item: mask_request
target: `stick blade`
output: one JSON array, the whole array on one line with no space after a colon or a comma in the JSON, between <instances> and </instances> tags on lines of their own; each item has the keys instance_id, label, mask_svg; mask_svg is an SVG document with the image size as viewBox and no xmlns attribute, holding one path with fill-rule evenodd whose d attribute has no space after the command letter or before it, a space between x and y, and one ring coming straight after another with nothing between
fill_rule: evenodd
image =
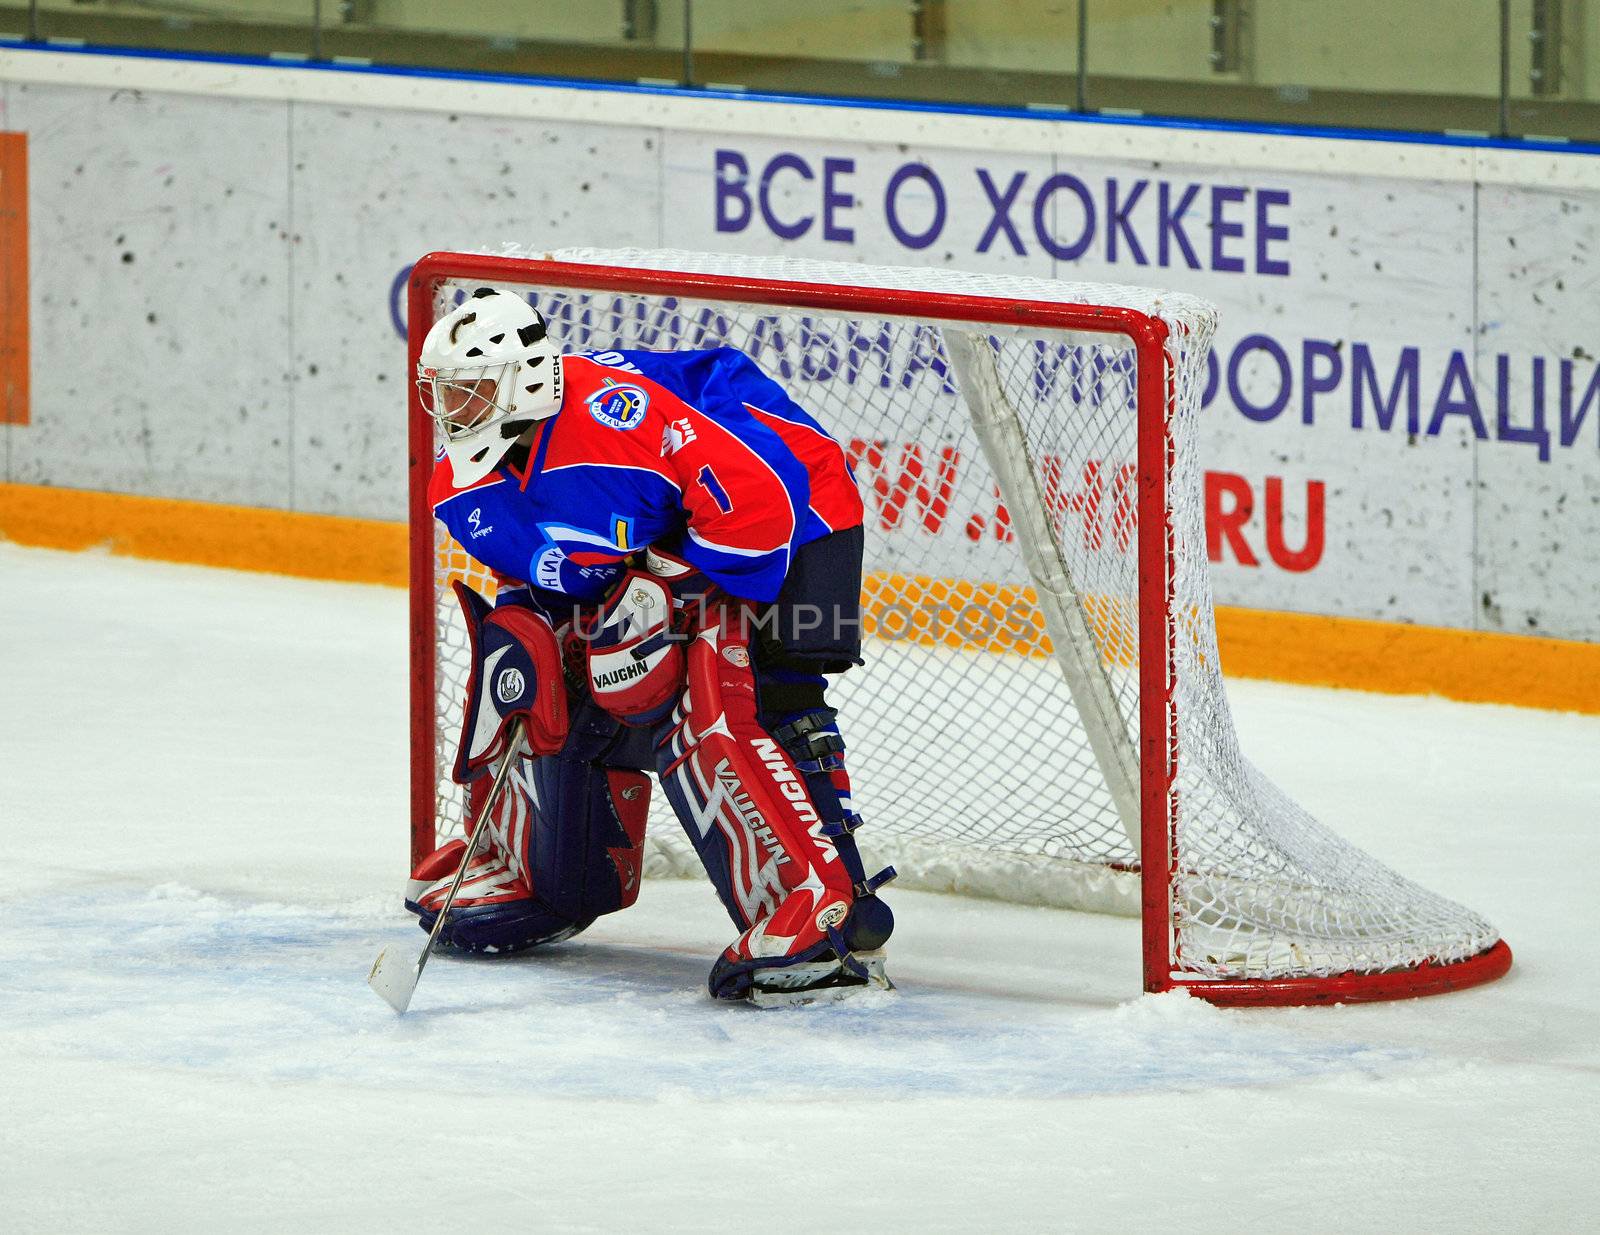
<instances>
[{"instance_id":1,"label":"stick blade","mask_svg":"<svg viewBox=\"0 0 1600 1235\"><path fill-rule=\"evenodd\" d=\"M407 1010L420 975L421 967L420 961L409 962L393 957L393 949L385 948L378 956L369 975L368 982L372 989L399 1014L404 1014Z\"/></svg>"}]
</instances>

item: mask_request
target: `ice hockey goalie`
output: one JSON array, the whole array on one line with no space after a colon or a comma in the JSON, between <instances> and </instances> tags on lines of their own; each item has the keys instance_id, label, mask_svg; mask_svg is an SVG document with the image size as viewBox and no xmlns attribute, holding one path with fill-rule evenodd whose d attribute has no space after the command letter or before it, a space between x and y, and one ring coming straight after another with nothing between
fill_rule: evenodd
<instances>
[{"instance_id":1,"label":"ice hockey goalie","mask_svg":"<svg viewBox=\"0 0 1600 1235\"><path fill-rule=\"evenodd\" d=\"M735 350L562 354L539 313L520 295L482 287L429 330L416 374L424 405L443 431L429 496L437 519L501 582L494 606L460 588L475 659L455 777L480 798L515 718L525 722L524 748L440 934L448 946L480 953L514 952L567 937L636 899L651 770L657 777L739 934L712 965L711 995L766 1004L834 998L886 983L882 952L894 919L877 892L893 870L867 876L858 853L843 741L825 697L826 677L859 663L863 507L840 445L749 358ZM408 888L407 905L429 929L465 849L457 839L423 860Z\"/></svg>"}]
</instances>

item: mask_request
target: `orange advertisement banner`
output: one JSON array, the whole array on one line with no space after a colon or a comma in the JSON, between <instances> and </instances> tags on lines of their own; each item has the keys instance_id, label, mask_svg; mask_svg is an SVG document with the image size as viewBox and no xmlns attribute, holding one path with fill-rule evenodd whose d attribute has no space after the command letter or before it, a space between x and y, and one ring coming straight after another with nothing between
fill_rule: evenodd
<instances>
[{"instance_id":1,"label":"orange advertisement banner","mask_svg":"<svg viewBox=\"0 0 1600 1235\"><path fill-rule=\"evenodd\" d=\"M30 397L27 140L23 132L0 132L0 424L25 424L29 423Z\"/></svg>"},{"instance_id":2,"label":"orange advertisement banner","mask_svg":"<svg viewBox=\"0 0 1600 1235\"><path fill-rule=\"evenodd\" d=\"M1215 613L1223 668L1228 675L1400 694L1437 694L1447 698L1600 714L1600 644L1302 614L1222 608ZM407 530L405 524L121 494L0 483L0 542L73 550L95 548L131 556L325 579L404 586L407 578ZM1045 655L1050 647L1032 588L876 572L868 577L864 597L867 629L883 638L997 653ZM1100 635L1135 620L1110 598L1085 598L1086 617ZM1107 656L1113 663L1132 664L1130 647Z\"/></svg>"}]
</instances>

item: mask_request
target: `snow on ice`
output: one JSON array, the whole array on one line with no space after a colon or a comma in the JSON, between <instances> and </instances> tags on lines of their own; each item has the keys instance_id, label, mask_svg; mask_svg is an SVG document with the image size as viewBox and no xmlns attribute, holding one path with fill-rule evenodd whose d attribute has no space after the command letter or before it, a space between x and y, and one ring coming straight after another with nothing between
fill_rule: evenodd
<instances>
[{"instance_id":1,"label":"snow on ice","mask_svg":"<svg viewBox=\"0 0 1600 1235\"><path fill-rule=\"evenodd\" d=\"M895 890L894 993L829 1007L771 1012L714 1005L703 992L708 963L731 931L707 884L655 880L635 908L552 950L503 961L433 960L407 1018L396 1018L362 980L379 947L422 944L397 900L405 853L405 606L399 592L0 546L0 642L7 650L0 724L0 1128L0 1193L7 1231L394 1231L478 1222L524 1231L785 1230L1572 1231L1597 1228L1594 1144L1600 1125L1600 1005L1586 955L1600 928L1592 877L1600 788L1600 719L1251 683L1230 685L1245 750L1338 830L1421 882L1487 913L1515 948L1517 968L1498 985L1420 1002L1327 1009L1222 1011L1180 995L1140 998L1134 921Z\"/></svg>"}]
</instances>

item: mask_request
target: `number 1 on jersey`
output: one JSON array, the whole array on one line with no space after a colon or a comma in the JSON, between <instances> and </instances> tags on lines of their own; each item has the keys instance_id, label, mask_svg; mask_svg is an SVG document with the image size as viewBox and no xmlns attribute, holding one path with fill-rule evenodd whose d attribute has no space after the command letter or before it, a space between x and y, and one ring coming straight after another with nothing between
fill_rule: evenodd
<instances>
[{"instance_id":1,"label":"number 1 on jersey","mask_svg":"<svg viewBox=\"0 0 1600 1235\"><path fill-rule=\"evenodd\" d=\"M713 473L710 465L706 465L701 468L696 478L698 483L706 490L723 514L729 514L732 509L732 503L722 486Z\"/></svg>"}]
</instances>

